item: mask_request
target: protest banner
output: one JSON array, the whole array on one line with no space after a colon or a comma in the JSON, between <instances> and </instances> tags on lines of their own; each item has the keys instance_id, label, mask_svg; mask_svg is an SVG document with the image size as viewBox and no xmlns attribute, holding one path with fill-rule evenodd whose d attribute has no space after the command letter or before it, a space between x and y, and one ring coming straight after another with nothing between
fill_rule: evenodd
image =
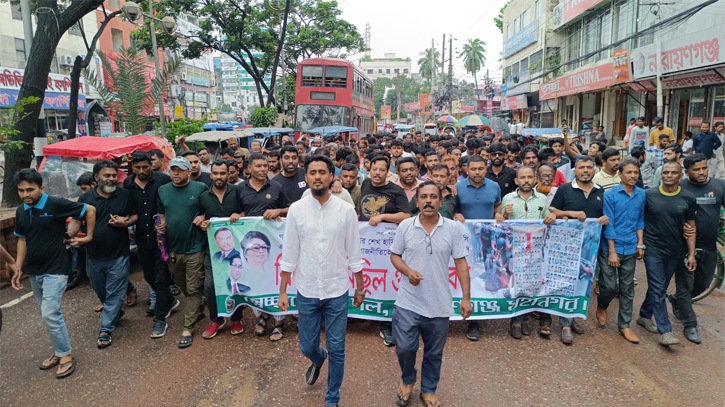
<instances>
[{"instance_id":1,"label":"protest banner","mask_svg":"<svg viewBox=\"0 0 725 407\"><path fill-rule=\"evenodd\" d=\"M585 222L560 220L548 226L537 220L503 222L470 220L460 225L467 247L473 311L471 319L488 319L505 318L533 311L540 311L560 316L585 318L590 294L602 227L595 218ZM281 312L277 306L281 274L280 263L285 225L284 221L265 221L260 217L241 218L233 225L226 219L212 219L208 233L219 316L230 316L238 306L247 305L272 314L297 314L297 309L293 275L287 290L290 306L289 311ZM401 278L406 278L390 263L390 250L397 228L394 224L382 223L374 227L365 222L359 222L366 298L360 309L352 306L355 280L351 274L349 317L373 320L390 320ZM454 263L451 258L448 271L455 313L450 319L461 320L459 305L462 294Z\"/></svg>"}]
</instances>

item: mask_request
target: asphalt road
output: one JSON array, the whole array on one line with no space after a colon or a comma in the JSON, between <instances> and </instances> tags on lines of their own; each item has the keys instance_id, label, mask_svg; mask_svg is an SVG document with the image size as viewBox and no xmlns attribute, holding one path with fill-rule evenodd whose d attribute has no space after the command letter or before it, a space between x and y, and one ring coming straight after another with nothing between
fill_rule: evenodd
<instances>
[{"instance_id":1,"label":"asphalt road","mask_svg":"<svg viewBox=\"0 0 725 407\"><path fill-rule=\"evenodd\" d=\"M211 341L200 338L208 318L196 326L194 344L183 351L175 346L183 328L183 312L175 312L169 319L170 327L165 338L150 339L152 320L144 314L148 288L144 281L139 283L139 305L129 309L115 333L112 347L100 350L95 347L101 316L92 310L98 301L87 282L65 294L63 306L77 365L75 374L58 381L52 371L41 371L36 367L53 352L33 296L3 310L3 328L0 337L0 406L52 406L322 406L326 389L326 367L314 387L305 384L304 375L309 363L300 353L295 322L288 318L286 337L278 344L252 334L254 318L250 310L244 314L245 333L232 337L227 328ZM482 341L473 343L465 338L465 322L453 322L445 353L438 395L444 406L599 406L628 405L651 406L725 406L725 294L720 290L696 305L703 344L696 345L684 340L680 323L670 314L675 334L683 343L666 350L657 343L659 337L633 325L633 329L643 342L637 345L626 342L616 330L616 300L610 308L608 327L599 329L594 318L595 300L590 306L585 335L577 335L572 347L560 343L556 321L552 328L555 333L549 341L535 335L516 341L507 334L508 320L482 321ZM340 406L393 406L400 373L394 349L383 347L376 322L357 322L348 326L346 369ZM647 286L641 261L637 270L635 313L639 308ZM9 288L0 290L0 304L6 304L30 292L28 281L19 293ZM410 406L423 406L418 397L420 387L417 382ZM133 273L132 280L141 279L140 273ZM532 319L532 330L538 326Z\"/></svg>"}]
</instances>

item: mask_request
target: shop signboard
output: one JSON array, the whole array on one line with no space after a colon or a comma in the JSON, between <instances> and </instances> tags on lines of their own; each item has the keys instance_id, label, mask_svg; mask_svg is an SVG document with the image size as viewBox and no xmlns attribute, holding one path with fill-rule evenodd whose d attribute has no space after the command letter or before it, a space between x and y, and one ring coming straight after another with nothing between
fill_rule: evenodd
<instances>
[{"instance_id":1,"label":"shop signboard","mask_svg":"<svg viewBox=\"0 0 725 407\"><path fill-rule=\"evenodd\" d=\"M670 77L662 79L662 84L664 89L673 89L714 85L722 85L725 81L725 69L721 68L719 69L698 72Z\"/></svg>"},{"instance_id":2,"label":"shop signboard","mask_svg":"<svg viewBox=\"0 0 725 407\"><path fill-rule=\"evenodd\" d=\"M183 118L183 106L179 105L177 106L175 106L175 117L176 119L180 119Z\"/></svg>"},{"instance_id":3,"label":"shop signboard","mask_svg":"<svg viewBox=\"0 0 725 407\"><path fill-rule=\"evenodd\" d=\"M460 110L464 112L474 112L474 102L472 101L461 101L460 104Z\"/></svg>"},{"instance_id":4,"label":"shop signboard","mask_svg":"<svg viewBox=\"0 0 725 407\"><path fill-rule=\"evenodd\" d=\"M658 72L658 62L662 74L679 71L705 67L723 63L725 59L725 44L719 44L723 39L722 35L718 34L721 30L715 30L709 28L691 34L665 41L660 44L660 51L659 58L657 58L657 43L636 49L632 53L632 77L636 79L656 76Z\"/></svg>"},{"instance_id":5,"label":"shop signboard","mask_svg":"<svg viewBox=\"0 0 725 407\"><path fill-rule=\"evenodd\" d=\"M60 94L58 93L46 92L44 98L43 107L46 109L52 109L69 110L70 106L70 94ZM13 107L16 103L18 98L19 92L18 90L10 89L4 89L0 88L0 107ZM78 97L78 110L86 110L87 107L86 102L86 96L79 94Z\"/></svg>"},{"instance_id":6,"label":"shop signboard","mask_svg":"<svg viewBox=\"0 0 725 407\"><path fill-rule=\"evenodd\" d=\"M19 90L23 82L24 70L22 69L12 68L0 66L0 90L4 91L11 90ZM69 75L63 75L50 73L48 76L46 92L51 92L55 94L71 94L71 80ZM79 86L80 93L82 94L85 84L85 80L81 75Z\"/></svg>"},{"instance_id":7,"label":"shop signboard","mask_svg":"<svg viewBox=\"0 0 725 407\"><path fill-rule=\"evenodd\" d=\"M613 53L614 77L615 83L625 83L630 81L630 76L628 56L628 49L616 51Z\"/></svg>"},{"instance_id":8,"label":"shop signboard","mask_svg":"<svg viewBox=\"0 0 725 407\"><path fill-rule=\"evenodd\" d=\"M565 76L548 83L541 85L539 91L539 99L544 100L557 97L585 92L604 88L614 83L614 69L612 63L608 63L570 75Z\"/></svg>"},{"instance_id":9,"label":"shop signboard","mask_svg":"<svg viewBox=\"0 0 725 407\"><path fill-rule=\"evenodd\" d=\"M507 80L505 96L513 96L530 92L530 70L524 70L518 74L510 76Z\"/></svg>"},{"instance_id":10,"label":"shop signboard","mask_svg":"<svg viewBox=\"0 0 725 407\"><path fill-rule=\"evenodd\" d=\"M536 20L521 29L520 31L503 43L503 57L507 58L532 43L536 41Z\"/></svg>"},{"instance_id":11,"label":"shop signboard","mask_svg":"<svg viewBox=\"0 0 725 407\"><path fill-rule=\"evenodd\" d=\"M702 125L703 119L702 117L690 117L688 121L688 126L693 127L698 127Z\"/></svg>"},{"instance_id":12,"label":"shop signboard","mask_svg":"<svg viewBox=\"0 0 725 407\"><path fill-rule=\"evenodd\" d=\"M525 95L519 95L517 96L505 97L501 103L501 110L517 110L527 108L527 99Z\"/></svg>"},{"instance_id":13,"label":"shop signboard","mask_svg":"<svg viewBox=\"0 0 725 407\"><path fill-rule=\"evenodd\" d=\"M433 102L434 98L432 94L420 94L419 105L420 105L421 115L425 116L433 114Z\"/></svg>"},{"instance_id":14,"label":"shop signboard","mask_svg":"<svg viewBox=\"0 0 725 407\"><path fill-rule=\"evenodd\" d=\"M591 8L604 1L605 0L562 0L553 10L553 29L556 29L565 24L573 20Z\"/></svg>"},{"instance_id":15,"label":"shop signboard","mask_svg":"<svg viewBox=\"0 0 725 407\"><path fill-rule=\"evenodd\" d=\"M112 129L111 122L106 119L105 121L98 122L100 136L103 137L109 137L112 133Z\"/></svg>"},{"instance_id":16,"label":"shop signboard","mask_svg":"<svg viewBox=\"0 0 725 407\"><path fill-rule=\"evenodd\" d=\"M405 106L405 112L408 113L415 113L419 110L419 106L420 106L419 102L414 102L410 103L406 103Z\"/></svg>"}]
</instances>

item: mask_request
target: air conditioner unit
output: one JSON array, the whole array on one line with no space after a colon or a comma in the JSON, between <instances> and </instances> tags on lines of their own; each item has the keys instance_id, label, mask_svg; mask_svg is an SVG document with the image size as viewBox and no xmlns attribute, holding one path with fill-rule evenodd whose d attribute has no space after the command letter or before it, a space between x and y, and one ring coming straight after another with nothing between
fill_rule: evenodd
<instances>
[{"instance_id":1,"label":"air conditioner unit","mask_svg":"<svg viewBox=\"0 0 725 407\"><path fill-rule=\"evenodd\" d=\"M186 73L181 73L180 76L182 81L186 81L187 80L187 76Z\"/></svg>"},{"instance_id":2,"label":"air conditioner unit","mask_svg":"<svg viewBox=\"0 0 725 407\"><path fill-rule=\"evenodd\" d=\"M216 87L216 81L215 79L211 79L211 87Z\"/></svg>"},{"instance_id":3,"label":"air conditioner unit","mask_svg":"<svg viewBox=\"0 0 725 407\"><path fill-rule=\"evenodd\" d=\"M70 55L62 55L60 59L60 65L63 66L73 66L74 62L74 57Z\"/></svg>"}]
</instances>

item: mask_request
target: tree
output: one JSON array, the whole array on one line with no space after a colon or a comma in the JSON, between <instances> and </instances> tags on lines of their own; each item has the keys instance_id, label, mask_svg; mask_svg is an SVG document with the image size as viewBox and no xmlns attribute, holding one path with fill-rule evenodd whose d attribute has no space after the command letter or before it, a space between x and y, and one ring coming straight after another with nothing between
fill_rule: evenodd
<instances>
[{"instance_id":1,"label":"tree","mask_svg":"<svg viewBox=\"0 0 725 407\"><path fill-rule=\"evenodd\" d=\"M479 39L469 39L467 43L463 45L463 49L459 56L463 58L464 64L466 71L473 74L474 78L475 87L477 90L477 78L476 73L484 67L486 59L485 56L485 51L484 46L487 44Z\"/></svg>"},{"instance_id":2,"label":"tree","mask_svg":"<svg viewBox=\"0 0 725 407\"><path fill-rule=\"evenodd\" d=\"M34 137L47 83L47 79L57 46L64 33L90 12L94 11L103 4L103 0L73 1L60 2L56 0L37 0L33 2L33 13L40 8L44 11L36 14L36 28L21 87L19 91L18 100L25 100L30 97L37 98L36 101L25 106L23 118L13 123L13 129L19 131L10 136L10 141L22 141L26 143L21 148L6 152L6 168L3 186L3 202L8 206L15 206L21 203L13 177L16 172L31 165L32 153L31 145Z\"/></svg>"},{"instance_id":3,"label":"tree","mask_svg":"<svg viewBox=\"0 0 725 407\"><path fill-rule=\"evenodd\" d=\"M435 48L429 48L419 53L420 58L418 59L417 63L419 67L419 72L421 76L426 79L431 80L431 72L437 70L439 66L440 54ZM431 58L432 60L432 66L431 63Z\"/></svg>"},{"instance_id":4,"label":"tree","mask_svg":"<svg viewBox=\"0 0 725 407\"><path fill-rule=\"evenodd\" d=\"M494 22L496 26L500 31L503 35L503 15L504 11L510 2L510 0L500 9L500 12L498 16L493 19Z\"/></svg>"},{"instance_id":5,"label":"tree","mask_svg":"<svg viewBox=\"0 0 725 407\"><path fill-rule=\"evenodd\" d=\"M278 110L274 107L271 106L267 107L261 107L254 110L250 117L250 121L253 127L267 127L271 126L275 124L279 117Z\"/></svg>"},{"instance_id":6,"label":"tree","mask_svg":"<svg viewBox=\"0 0 725 407\"><path fill-rule=\"evenodd\" d=\"M104 70L105 81L98 76L98 72L85 69L84 74L88 83L98 91L100 98L105 106L123 114L124 127L129 134L136 135L142 133L147 120L146 114L154 108L154 102L163 97L163 93L166 89L170 76L176 72L180 66L180 60L176 57L168 59L160 71L160 75L148 82L144 65L145 58L137 47L121 48L114 60L98 51Z\"/></svg>"},{"instance_id":7,"label":"tree","mask_svg":"<svg viewBox=\"0 0 725 407\"><path fill-rule=\"evenodd\" d=\"M233 112L234 110L229 104L223 103L220 108L220 112Z\"/></svg>"}]
</instances>

